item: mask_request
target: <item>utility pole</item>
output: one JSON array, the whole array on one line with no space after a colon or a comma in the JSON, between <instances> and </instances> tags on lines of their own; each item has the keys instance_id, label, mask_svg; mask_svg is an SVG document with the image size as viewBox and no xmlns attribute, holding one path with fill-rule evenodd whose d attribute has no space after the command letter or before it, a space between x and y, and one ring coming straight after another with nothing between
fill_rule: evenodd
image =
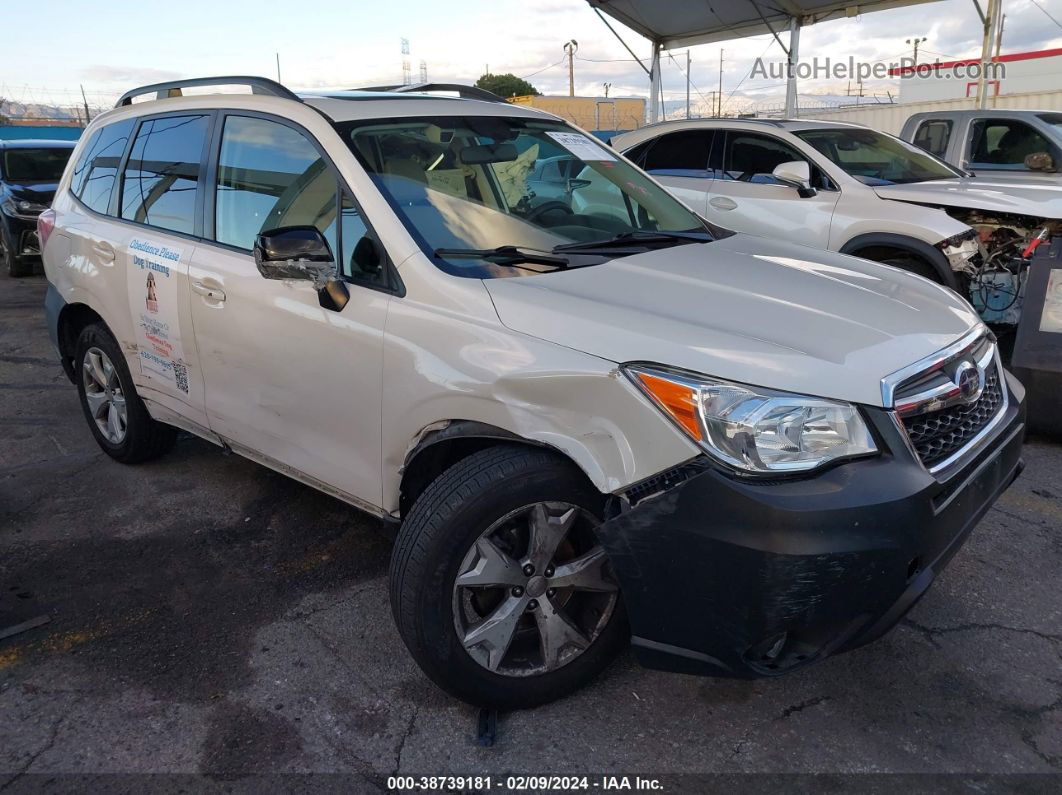
<instances>
[{"instance_id":1,"label":"utility pole","mask_svg":"<svg viewBox=\"0 0 1062 795\"><path fill-rule=\"evenodd\" d=\"M281 73L279 57L279 53L277 51L276 56L277 81L279 84L281 81Z\"/></svg>"},{"instance_id":2,"label":"utility pole","mask_svg":"<svg viewBox=\"0 0 1062 795\"><path fill-rule=\"evenodd\" d=\"M578 44L576 40L572 39L563 45L563 50L567 53L569 70L569 97L575 97L574 86L574 55L578 48Z\"/></svg>"},{"instance_id":3,"label":"utility pole","mask_svg":"<svg viewBox=\"0 0 1062 795\"><path fill-rule=\"evenodd\" d=\"M717 98L718 108L716 114L717 118L722 116L722 96L724 51L722 48L720 51L719 65L718 90Z\"/></svg>"},{"instance_id":4,"label":"utility pole","mask_svg":"<svg viewBox=\"0 0 1062 795\"><path fill-rule=\"evenodd\" d=\"M83 103L86 115L86 127L90 120L89 106L88 105L87 100L84 89L82 84L80 87L83 99Z\"/></svg>"},{"instance_id":5,"label":"utility pole","mask_svg":"<svg viewBox=\"0 0 1062 795\"><path fill-rule=\"evenodd\" d=\"M926 42L928 38L924 37L919 38L915 38L907 39L906 42L909 45L913 45L913 64L918 65L918 52L920 44Z\"/></svg>"},{"instance_id":6,"label":"utility pole","mask_svg":"<svg viewBox=\"0 0 1062 795\"><path fill-rule=\"evenodd\" d=\"M995 51L996 58L999 58L1001 51L1001 47L1006 17L1006 14L1001 14L996 38Z\"/></svg>"},{"instance_id":7,"label":"utility pole","mask_svg":"<svg viewBox=\"0 0 1062 795\"><path fill-rule=\"evenodd\" d=\"M978 81L978 109L987 109L987 74L992 62L992 50L995 37L995 33L999 23L1000 7L1000 0L988 0L986 12L981 12L980 5L975 6L982 17L983 25L983 39L980 74Z\"/></svg>"},{"instance_id":8,"label":"utility pole","mask_svg":"<svg viewBox=\"0 0 1062 795\"><path fill-rule=\"evenodd\" d=\"M609 95L609 91L612 84L606 81L603 85L604 93L604 97L607 99Z\"/></svg>"},{"instance_id":9,"label":"utility pole","mask_svg":"<svg viewBox=\"0 0 1062 795\"><path fill-rule=\"evenodd\" d=\"M687 48L686 57L686 118L691 119L690 96L690 89L691 81L690 74L691 62L689 50Z\"/></svg>"}]
</instances>

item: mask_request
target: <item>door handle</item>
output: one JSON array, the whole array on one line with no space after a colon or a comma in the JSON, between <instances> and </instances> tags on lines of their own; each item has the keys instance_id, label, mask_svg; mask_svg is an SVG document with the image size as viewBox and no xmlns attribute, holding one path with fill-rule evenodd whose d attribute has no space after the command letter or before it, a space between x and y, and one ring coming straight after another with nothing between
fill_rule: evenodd
<instances>
[{"instance_id":1,"label":"door handle","mask_svg":"<svg viewBox=\"0 0 1062 795\"><path fill-rule=\"evenodd\" d=\"M97 241L93 243L92 248L93 252L104 262L114 262L116 255L115 250L111 244L101 241Z\"/></svg>"},{"instance_id":2,"label":"door handle","mask_svg":"<svg viewBox=\"0 0 1062 795\"><path fill-rule=\"evenodd\" d=\"M733 210L738 206L737 202L728 197L722 196L716 196L709 199L709 204L713 207L720 210Z\"/></svg>"},{"instance_id":3,"label":"door handle","mask_svg":"<svg viewBox=\"0 0 1062 795\"><path fill-rule=\"evenodd\" d=\"M226 298L224 291L219 287L211 285L199 280L192 281L191 289L196 293L212 301L220 302L224 302Z\"/></svg>"}]
</instances>

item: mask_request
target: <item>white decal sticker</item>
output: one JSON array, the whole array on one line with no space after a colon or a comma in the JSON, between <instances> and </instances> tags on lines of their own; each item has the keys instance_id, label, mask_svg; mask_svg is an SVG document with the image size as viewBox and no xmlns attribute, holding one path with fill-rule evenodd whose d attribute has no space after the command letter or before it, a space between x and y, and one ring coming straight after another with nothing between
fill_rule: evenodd
<instances>
[{"instance_id":1,"label":"white decal sticker","mask_svg":"<svg viewBox=\"0 0 1062 795\"><path fill-rule=\"evenodd\" d=\"M182 248L147 240L135 238L129 242L128 292L142 374L151 379L162 381L177 391L188 394L188 375L184 361L179 320L179 291L182 280L177 280L175 270L180 264L184 255Z\"/></svg>"},{"instance_id":2,"label":"white decal sticker","mask_svg":"<svg viewBox=\"0 0 1062 795\"><path fill-rule=\"evenodd\" d=\"M586 136L578 133L548 132L547 134L559 144L581 160L585 162L590 161L613 161L617 158L602 145L595 142Z\"/></svg>"},{"instance_id":3,"label":"white decal sticker","mask_svg":"<svg viewBox=\"0 0 1062 795\"><path fill-rule=\"evenodd\" d=\"M1044 303L1039 330L1043 332L1062 333L1062 269L1052 269L1050 273Z\"/></svg>"}]
</instances>

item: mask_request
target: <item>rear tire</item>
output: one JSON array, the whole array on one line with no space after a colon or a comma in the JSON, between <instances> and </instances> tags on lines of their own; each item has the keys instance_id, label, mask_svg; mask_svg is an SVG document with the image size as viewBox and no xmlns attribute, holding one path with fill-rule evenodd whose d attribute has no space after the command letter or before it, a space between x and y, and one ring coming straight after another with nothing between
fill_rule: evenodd
<instances>
[{"instance_id":1,"label":"rear tire","mask_svg":"<svg viewBox=\"0 0 1062 795\"><path fill-rule=\"evenodd\" d=\"M84 328L77 341L74 363L74 371L80 400L87 422L98 444L110 456L121 463L134 464L160 457L172 448L176 439L176 429L152 419L136 391L126 361L116 340L101 322Z\"/></svg>"},{"instance_id":2,"label":"rear tire","mask_svg":"<svg viewBox=\"0 0 1062 795\"><path fill-rule=\"evenodd\" d=\"M575 465L547 450L505 444L477 452L447 469L419 496L400 528L390 567L390 593L393 615L404 642L421 669L441 688L469 704L505 710L528 708L557 699L587 684L610 663L630 638L626 615L611 569L593 532L602 514L604 500ZM470 578L496 583L484 549L484 539L499 539L523 537L502 551L501 586L468 584ZM501 627L502 614L515 617L500 644L469 641L493 621ZM544 554L534 577L527 575L528 566ZM550 547L544 542L547 537L560 540ZM585 563L595 560L593 576Z\"/></svg>"},{"instance_id":3,"label":"rear tire","mask_svg":"<svg viewBox=\"0 0 1062 795\"><path fill-rule=\"evenodd\" d=\"M882 263L923 277L938 284L943 284L939 273L928 263L923 260L913 257L893 257L881 261Z\"/></svg>"}]
</instances>

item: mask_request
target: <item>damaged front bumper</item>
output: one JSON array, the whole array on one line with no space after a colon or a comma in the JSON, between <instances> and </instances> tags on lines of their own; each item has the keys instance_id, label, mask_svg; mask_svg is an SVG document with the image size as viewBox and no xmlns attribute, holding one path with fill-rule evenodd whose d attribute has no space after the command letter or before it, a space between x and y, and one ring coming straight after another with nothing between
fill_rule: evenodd
<instances>
[{"instance_id":1,"label":"damaged front bumper","mask_svg":"<svg viewBox=\"0 0 1062 795\"><path fill-rule=\"evenodd\" d=\"M839 465L807 479L768 482L736 478L696 460L669 474L655 496L646 497L599 527L599 535L619 580L629 614L636 657L645 666L679 672L743 678L777 675L872 641L887 632L925 592L987 510L1020 473L1025 420L1024 389L1008 373L1009 405L991 443L943 482L921 465L886 411L869 409L867 416L882 443L883 455Z\"/></svg>"}]
</instances>

